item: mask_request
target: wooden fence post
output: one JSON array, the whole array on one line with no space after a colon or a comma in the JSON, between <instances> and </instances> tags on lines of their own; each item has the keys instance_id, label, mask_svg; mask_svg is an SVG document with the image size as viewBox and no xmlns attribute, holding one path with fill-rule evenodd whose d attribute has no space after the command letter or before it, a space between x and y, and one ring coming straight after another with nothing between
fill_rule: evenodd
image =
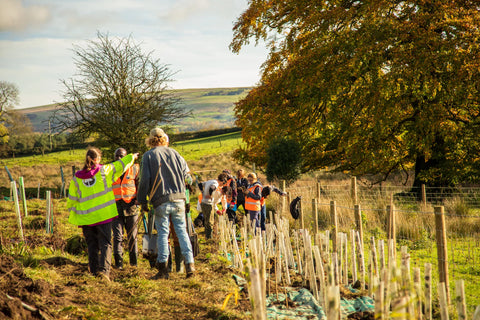
<instances>
[{"instance_id":1,"label":"wooden fence post","mask_svg":"<svg viewBox=\"0 0 480 320\"><path fill-rule=\"evenodd\" d=\"M362 219L361 214L360 205L356 204L354 206L354 214L356 225L357 230L359 233L362 245L362 247L364 243L363 232Z\"/></svg>"},{"instance_id":2,"label":"wooden fence post","mask_svg":"<svg viewBox=\"0 0 480 320\"><path fill-rule=\"evenodd\" d=\"M303 203L301 202L304 202L300 199L299 203L298 201L300 208L300 221L301 229L304 230L305 228L304 220L304 216Z\"/></svg>"},{"instance_id":3,"label":"wooden fence post","mask_svg":"<svg viewBox=\"0 0 480 320\"><path fill-rule=\"evenodd\" d=\"M337 252L337 246L338 226L338 220L336 208L336 203L335 201L331 201L330 204L330 208L331 220L333 225L332 236L332 248L333 252Z\"/></svg>"},{"instance_id":4,"label":"wooden fence post","mask_svg":"<svg viewBox=\"0 0 480 320\"><path fill-rule=\"evenodd\" d=\"M317 181L316 186L316 197L318 200L319 202L321 198L321 187L320 182Z\"/></svg>"},{"instance_id":5,"label":"wooden fence post","mask_svg":"<svg viewBox=\"0 0 480 320\"><path fill-rule=\"evenodd\" d=\"M316 199L312 199L312 212L314 220L315 235L318 234L319 230L318 223L318 207Z\"/></svg>"},{"instance_id":6,"label":"wooden fence post","mask_svg":"<svg viewBox=\"0 0 480 320\"><path fill-rule=\"evenodd\" d=\"M356 177L352 177L351 180L351 197L354 205L358 203L357 190L357 184Z\"/></svg>"},{"instance_id":7,"label":"wooden fence post","mask_svg":"<svg viewBox=\"0 0 480 320\"><path fill-rule=\"evenodd\" d=\"M75 176L76 168L76 166L72 166L72 178L76 177Z\"/></svg>"},{"instance_id":8,"label":"wooden fence post","mask_svg":"<svg viewBox=\"0 0 480 320\"><path fill-rule=\"evenodd\" d=\"M389 205L387 205L387 238L388 240L392 240L394 246L396 246L396 220L393 202ZM396 249L395 252L394 258L396 259Z\"/></svg>"},{"instance_id":9,"label":"wooden fence post","mask_svg":"<svg viewBox=\"0 0 480 320\"><path fill-rule=\"evenodd\" d=\"M425 184L422 184L421 187L421 199L423 207L425 207L427 202L426 192L426 188Z\"/></svg>"},{"instance_id":10,"label":"wooden fence post","mask_svg":"<svg viewBox=\"0 0 480 320\"><path fill-rule=\"evenodd\" d=\"M439 282L445 283L445 290L447 302L449 305L450 301L450 296L448 270L448 260L446 228L444 210L444 206L438 206L434 207L435 217L436 235L437 255L438 262Z\"/></svg>"}]
</instances>

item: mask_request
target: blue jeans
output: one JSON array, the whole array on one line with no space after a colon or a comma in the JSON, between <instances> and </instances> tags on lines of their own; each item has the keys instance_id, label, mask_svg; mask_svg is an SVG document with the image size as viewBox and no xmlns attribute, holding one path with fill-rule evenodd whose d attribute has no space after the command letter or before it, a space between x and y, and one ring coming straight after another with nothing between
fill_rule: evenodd
<instances>
[{"instance_id":1,"label":"blue jeans","mask_svg":"<svg viewBox=\"0 0 480 320\"><path fill-rule=\"evenodd\" d=\"M248 210L248 211L250 218L250 223L252 223L255 219L255 229L260 227L260 223L259 219L260 211L254 211Z\"/></svg>"},{"instance_id":2,"label":"blue jeans","mask_svg":"<svg viewBox=\"0 0 480 320\"><path fill-rule=\"evenodd\" d=\"M185 204L184 200L176 200L171 202L167 202L155 208L155 225L158 233L157 240L157 247L158 255L157 262L162 263L167 262L169 254L169 243L168 245L169 228L170 218L172 222L178 239L183 257L186 264L192 263L194 262L190 239L187 232L185 216Z\"/></svg>"},{"instance_id":3,"label":"blue jeans","mask_svg":"<svg viewBox=\"0 0 480 320\"><path fill-rule=\"evenodd\" d=\"M266 206L265 204L261 207L260 216L260 227L262 231L265 231L266 229L265 222L266 224Z\"/></svg>"}]
</instances>

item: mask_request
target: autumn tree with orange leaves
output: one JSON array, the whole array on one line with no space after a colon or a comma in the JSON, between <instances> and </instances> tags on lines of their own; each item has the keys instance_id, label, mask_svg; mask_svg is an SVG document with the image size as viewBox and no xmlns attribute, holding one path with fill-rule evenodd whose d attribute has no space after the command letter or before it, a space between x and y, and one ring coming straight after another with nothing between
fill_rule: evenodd
<instances>
[{"instance_id":1,"label":"autumn tree with orange leaves","mask_svg":"<svg viewBox=\"0 0 480 320\"><path fill-rule=\"evenodd\" d=\"M414 171L414 185L447 186L470 180L479 180L480 130L480 12L477 1L441 0L396 1L390 0L356 1L343 0L323 1L280 0L260 1L251 0L247 9L240 15L233 29L234 35L229 48L237 53L252 41L265 42L271 52L264 63L261 83L236 105L237 125L243 128L243 138L247 144L246 149L237 151L237 157L263 165L267 163L266 151L272 138L282 136L298 141L302 145L303 171L328 167L360 176L381 174L381 181L397 170Z\"/></svg>"}]
</instances>

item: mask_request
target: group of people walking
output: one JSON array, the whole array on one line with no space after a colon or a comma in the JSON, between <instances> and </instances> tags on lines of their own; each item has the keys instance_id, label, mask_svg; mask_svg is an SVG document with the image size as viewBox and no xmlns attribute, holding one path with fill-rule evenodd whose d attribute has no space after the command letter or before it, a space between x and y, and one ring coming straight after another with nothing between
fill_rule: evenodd
<instances>
[{"instance_id":1,"label":"group of people walking","mask_svg":"<svg viewBox=\"0 0 480 320\"><path fill-rule=\"evenodd\" d=\"M139 157L138 153L127 154L126 149L120 148L115 151L115 162L104 165L100 165L102 154L98 148L89 148L86 154L84 168L76 172L70 184L67 204L69 212L69 222L82 228L88 251L89 269L91 273L109 280L112 255L112 232L113 234L113 254L115 266L120 269L124 268L123 251L124 228L126 230L130 265L136 267L138 262L137 234L139 218L139 205L142 211L150 211L149 202L153 208L155 227L157 231L157 259L155 265L159 272L151 279L169 279L168 259L170 255L169 236L172 230L179 249L174 256L181 255L185 264L186 277L192 277L195 272L193 250L187 229L186 212L186 202L187 198L186 181L191 180L188 166L184 158L175 150L169 147L169 136L160 128L153 128L146 140L146 145L151 149L142 156L141 167L133 162ZM228 214L230 220L236 221L236 211L241 205L255 227L264 230L266 217L265 200L272 190L284 196L282 191L272 186L262 186L253 172L245 176L244 170L238 170L236 179L229 170L224 170L217 178L200 184L201 193L199 196L200 210L204 217L205 235L206 239L212 239L216 214ZM221 210L217 210L218 203L222 205Z\"/></svg>"},{"instance_id":2,"label":"group of people walking","mask_svg":"<svg viewBox=\"0 0 480 320\"><path fill-rule=\"evenodd\" d=\"M168 238L170 231L169 226L172 221L185 264L186 277L191 277L195 272L192 248L186 226L185 211L185 182L189 174L189 168L183 157L176 151L168 147L169 141L168 135L160 128L153 128L145 142L150 149L142 156L141 169L134 162L138 157L138 153L128 153L122 148L115 150L115 162L105 165L100 165L102 154L98 148L88 148L83 169L76 172L70 184L67 205L69 212L69 222L82 228L87 245L90 273L109 279L112 253L112 229L115 266L123 269L123 228L127 230L130 265L137 266L137 246L138 204L143 211L149 211L148 202L154 207L155 226L157 233L157 260L155 265L158 271L153 279L168 278L168 271L167 267L169 252Z\"/></svg>"},{"instance_id":3,"label":"group of people walking","mask_svg":"<svg viewBox=\"0 0 480 320\"><path fill-rule=\"evenodd\" d=\"M246 214L248 214L250 222L255 229L259 228L263 231L265 230L266 212L266 206L265 201L273 191L282 196L286 196L286 193L274 186L268 185L262 185L258 179L256 174L252 172L245 177L245 171L241 169L237 171L237 177L232 176L230 170L226 169L216 178L208 181L201 185L201 193L199 196L199 210L204 222L206 239L212 238L213 227L215 222L215 213L223 215L226 214L229 220L237 223L237 211L241 206ZM217 210L217 204L221 204L221 210Z\"/></svg>"}]
</instances>

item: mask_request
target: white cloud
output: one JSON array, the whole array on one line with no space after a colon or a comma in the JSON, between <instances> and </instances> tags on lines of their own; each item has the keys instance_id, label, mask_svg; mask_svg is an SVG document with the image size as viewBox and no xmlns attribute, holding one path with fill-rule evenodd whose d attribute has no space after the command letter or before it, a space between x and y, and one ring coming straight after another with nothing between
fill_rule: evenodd
<instances>
[{"instance_id":1,"label":"white cloud","mask_svg":"<svg viewBox=\"0 0 480 320\"><path fill-rule=\"evenodd\" d=\"M21 31L34 26L40 25L48 21L50 17L49 9L45 6L34 5L28 6L24 6L23 1L19 0L2 0L0 3L0 31Z\"/></svg>"},{"instance_id":2,"label":"white cloud","mask_svg":"<svg viewBox=\"0 0 480 320\"><path fill-rule=\"evenodd\" d=\"M26 28L24 32L0 32L0 79L16 83L20 91L20 107L31 107L61 101L60 92L64 89L59 80L73 77L76 71L73 62L73 44L83 47L87 39L96 40L96 30L114 37L128 37L130 34L145 52L154 51L154 56L170 67L171 71L178 71L173 77L172 88L190 88L252 86L259 80L260 66L267 56L267 51L263 46L257 47L247 46L237 55L229 51L228 46L232 38L231 28L234 21L247 6L247 0L118 0L112 5L112 0L0 0L0 26L6 1L15 4L24 10L46 4L50 13L50 18L37 28Z\"/></svg>"}]
</instances>

